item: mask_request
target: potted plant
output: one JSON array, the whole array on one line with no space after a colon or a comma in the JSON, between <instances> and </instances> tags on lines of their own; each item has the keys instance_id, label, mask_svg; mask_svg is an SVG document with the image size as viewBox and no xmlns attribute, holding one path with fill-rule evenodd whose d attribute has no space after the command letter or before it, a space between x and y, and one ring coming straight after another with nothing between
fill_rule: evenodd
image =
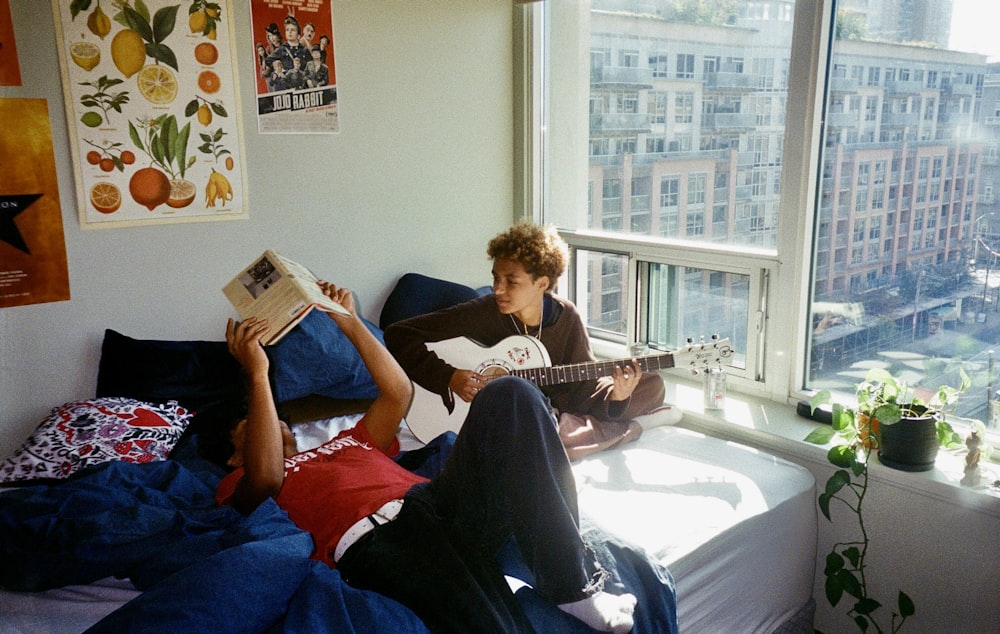
<instances>
[{"instance_id":1,"label":"potted plant","mask_svg":"<svg viewBox=\"0 0 1000 634\"><path fill-rule=\"evenodd\" d=\"M835 500L843 503L856 518L860 535L855 541L835 543L826 558L824 572L826 576L825 593L830 605L836 607L846 593L855 600L847 613L862 632L898 632L907 618L915 613L913 601L905 592L899 591L888 629L882 629L877 611L883 604L870 595L866 575L869 540L863 509L869 483L868 462L874 449L886 466L912 471L931 468L939 445L951 446L962 441L945 419L946 413L954 408L958 395L969 386L970 380L964 370L959 368L962 384L958 389L943 384L927 403L885 369L874 369L868 372L864 381L856 385L856 405L850 408L837 403L832 404L831 425L817 428L806 437L806 441L823 445L834 442L826 457L836 468L818 499L818 505L824 516L832 522L831 505ZM810 400L812 410L831 402L830 391L821 391ZM911 450L918 450L915 456L909 455Z\"/></svg>"}]
</instances>

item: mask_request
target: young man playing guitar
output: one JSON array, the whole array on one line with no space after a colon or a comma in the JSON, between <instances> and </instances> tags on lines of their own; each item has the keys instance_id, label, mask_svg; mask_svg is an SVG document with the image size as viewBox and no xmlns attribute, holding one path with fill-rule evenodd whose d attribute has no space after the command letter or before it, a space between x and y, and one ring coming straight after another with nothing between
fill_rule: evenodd
<instances>
[{"instance_id":1,"label":"young man playing guitar","mask_svg":"<svg viewBox=\"0 0 1000 634\"><path fill-rule=\"evenodd\" d=\"M492 260L493 293L450 308L398 322L388 327L384 333L386 345L412 380L427 391L440 396L449 412L457 404L472 402L489 378L470 367L456 367L430 349L427 344L463 337L473 340L484 346L493 346L513 335L527 335L541 340L552 366L595 363L584 324L574 304L551 293L567 265L568 247L552 226L542 227L525 221L492 238L486 252ZM559 432L571 460L638 438L643 428L632 419L663 406L664 383L656 373L645 373L634 360L615 363L610 372L596 378L541 387L560 416ZM506 353L507 357L528 353L519 349ZM510 359L514 366L526 359Z\"/></svg>"}]
</instances>

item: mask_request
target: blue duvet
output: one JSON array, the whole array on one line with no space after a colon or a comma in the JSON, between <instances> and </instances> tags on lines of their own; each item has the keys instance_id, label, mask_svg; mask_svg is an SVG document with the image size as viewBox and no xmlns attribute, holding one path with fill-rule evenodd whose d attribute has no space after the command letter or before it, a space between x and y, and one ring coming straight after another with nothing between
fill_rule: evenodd
<instances>
[{"instance_id":1,"label":"blue duvet","mask_svg":"<svg viewBox=\"0 0 1000 634\"><path fill-rule=\"evenodd\" d=\"M395 634L428 631L408 608L376 593L354 589L342 581L337 571L309 559L313 544L308 534L298 529L272 500L264 503L249 518L214 503L214 492L221 473L207 462L170 460L139 465L117 461L84 470L67 480L32 483L0 494L0 586L13 591L36 591L72 584L86 584L110 576L128 579L144 592L97 624L89 631L119 634L132 631L239 633L266 632L391 632ZM611 570L616 584L639 596L636 633L676 633L674 584L668 572L632 549L610 542L588 526L584 536L594 545L604 566ZM517 594L538 632L591 632L526 589ZM514 548L503 551L505 569L524 573ZM440 455L427 465L439 464Z\"/></svg>"}]
</instances>

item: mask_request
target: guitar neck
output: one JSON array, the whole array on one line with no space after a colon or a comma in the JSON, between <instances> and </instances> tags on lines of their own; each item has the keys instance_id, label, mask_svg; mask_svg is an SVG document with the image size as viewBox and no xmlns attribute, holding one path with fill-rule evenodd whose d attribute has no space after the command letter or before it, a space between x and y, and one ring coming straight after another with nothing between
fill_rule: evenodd
<instances>
[{"instance_id":1,"label":"guitar neck","mask_svg":"<svg viewBox=\"0 0 1000 634\"><path fill-rule=\"evenodd\" d=\"M615 367L631 361L631 358L614 360L578 363L565 365L514 370L511 374L524 378L541 387L560 384L595 380L605 376L612 376ZM635 361L644 372L657 371L674 367L674 356L670 353L636 357Z\"/></svg>"}]
</instances>

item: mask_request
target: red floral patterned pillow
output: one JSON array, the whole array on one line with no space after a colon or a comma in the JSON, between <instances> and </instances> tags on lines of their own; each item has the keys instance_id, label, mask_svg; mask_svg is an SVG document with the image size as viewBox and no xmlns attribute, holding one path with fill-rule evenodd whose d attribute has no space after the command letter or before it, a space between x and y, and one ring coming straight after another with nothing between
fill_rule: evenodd
<instances>
[{"instance_id":1,"label":"red floral patterned pillow","mask_svg":"<svg viewBox=\"0 0 1000 634\"><path fill-rule=\"evenodd\" d=\"M163 404L154 404L121 397L105 397L71 402L55 408L18 450L0 465L0 482L46 478L64 478L85 467L114 460L142 463L166 458L189 423L192 414L173 400Z\"/></svg>"}]
</instances>

